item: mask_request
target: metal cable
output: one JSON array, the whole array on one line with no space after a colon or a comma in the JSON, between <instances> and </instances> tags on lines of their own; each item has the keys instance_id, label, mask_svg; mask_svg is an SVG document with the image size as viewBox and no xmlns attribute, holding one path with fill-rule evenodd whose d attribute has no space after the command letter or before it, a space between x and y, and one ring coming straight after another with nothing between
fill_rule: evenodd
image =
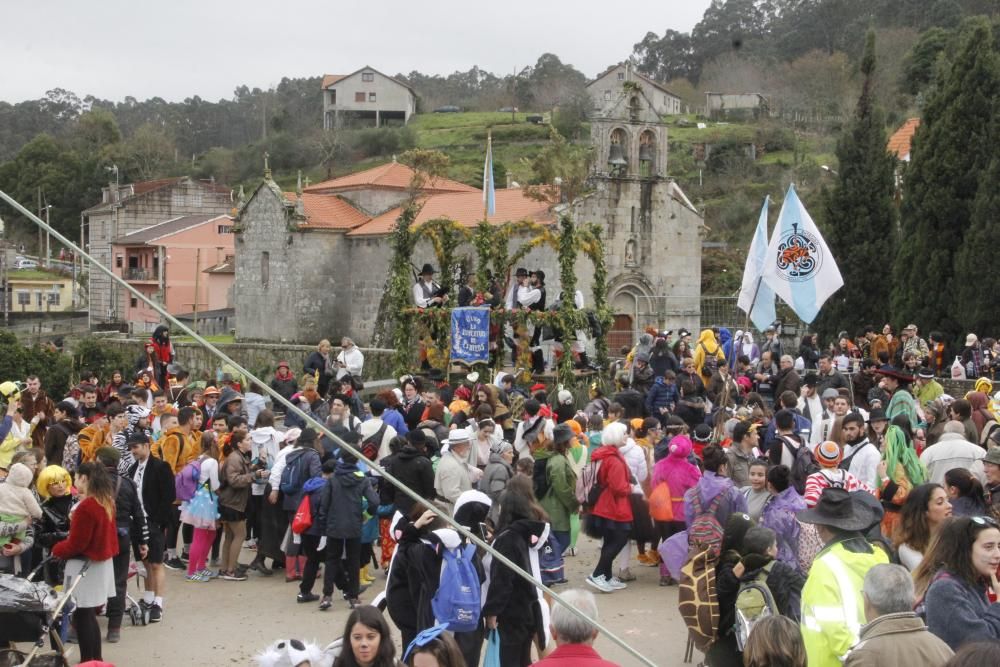
<instances>
[{"instance_id":1,"label":"metal cable","mask_svg":"<svg viewBox=\"0 0 1000 667\"><path fill-rule=\"evenodd\" d=\"M0 190L0 198L89 262L91 266L100 270L122 286L135 297L146 304L225 363L229 364L240 373L251 379L274 399L298 415L320 432L356 457L414 500L428 505L430 510L443 519L460 534L491 554L497 560L511 569L519 576L542 590L557 602L581 619L587 621L646 666L656 667L655 663L645 657L602 624L565 601L556 593L477 536L455 521L453 517L443 512L397 479L376 462L367 460L358 449L339 438L318 421L272 389L269 385L241 366L212 344L132 286L110 269L94 259L85 251L35 215L6 193Z\"/></svg>"}]
</instances>

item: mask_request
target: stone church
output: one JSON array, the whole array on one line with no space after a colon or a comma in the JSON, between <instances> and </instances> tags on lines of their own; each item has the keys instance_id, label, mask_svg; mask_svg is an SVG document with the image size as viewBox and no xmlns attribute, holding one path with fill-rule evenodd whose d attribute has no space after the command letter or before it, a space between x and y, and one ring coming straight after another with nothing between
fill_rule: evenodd
<instances>
[{"instance_id":1,"label":"stone church","mask_svg":"<svg viewBox=\"0 0 1000 667\"><path fill-rule=\"evenodd\" d=\"M363 346L371 343L392 256L390 234L410 191L411 169L394 161L387 165L298 189L295 193L283 192L266 172L264 181L240 203L236 226L236 273L234 291L238 340L313 343L320 339L350 336ZM703 219L678 186L668 178L668 132L640 84L624 81L616 102L590 119L594 152L590 192L572 205L576 221L603 224L609 282L609 301L616 319L610 339L612 348L633 342L636 331L646 326L695 329L699 323ZM446 216L468 227L474 227L483 216L483 199L480 189L442 178L425 183L418 196L423 206L415 224ZM543 224L555 224L558 213L551 205L531 199L519 188L496 190L496 213L488 217L491 224L527 219ZM527 268L545 270L550 303L559 292L557 258L550 248L535 248L521 262ZM583 255L577 261L578 288L591 303L592 265ZM436 263L430 243L422 240L416 248L413 264ZM475 252L470 245L458 251L474 262Z\"/></svg>"}]
</instances>

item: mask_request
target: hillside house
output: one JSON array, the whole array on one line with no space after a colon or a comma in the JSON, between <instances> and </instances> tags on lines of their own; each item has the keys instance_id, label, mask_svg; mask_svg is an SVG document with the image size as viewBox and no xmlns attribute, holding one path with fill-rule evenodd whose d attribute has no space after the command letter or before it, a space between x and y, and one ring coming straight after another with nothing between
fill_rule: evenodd
<instances>
[{"instance_id":1,"label":"hillside house","mask_svg":"<svg viewBox=\"0 0 1000 667\"><path fill-rule=\"evenodd\" d=\"M901 162L909 162L911 155L912 140L915 133L920 124L920 118L910 118L895 132L892 135L888 141L887 146L888 151L892 154Z\"/></svg>"},{"instance_id":2,"label":"hillside house","mask_svg":"<svg viewBox=\"0 0 1000 667\"><path fill-rule=\"evenodd\" d=\"M72 310L74 299L73 291L74 287L71 275L36 269L34 270L12 270L7 273L9 296L8 309L12 312L40 313Z\"/></svg>"},{"instance_id":3,"label":"hillside house","mask_svg":"<svg viewBox=\"0 0 1000 667\"><path fill-rule=\"evenodd\" d=\"M368 66L346 75L324 74L321 85L323 98L323 128L328 129L345 125L362 125L378 127L388 124L404 125L416 111L417 96L414 90L407 85Z\"/></svg>"},{"instance_id":4,"label":"hillside house","mask_svg":"<svg viewBox=\"0 0 1000 667\"><path fill-rule=\"evenodd\" d=\"M586 88L592 102L592 113L601 114L615 107L625 94L625 82L632 82L642 87L648 102L653 105L653 112L659 116L682 114L682 102L681 98L659 83L641 74L626 62L610 67L594 79Z\"/></svg>"},{"instance_id":5,"label":"hillside house","mask_svg":"<svg viewBox=\"0 0 1000 667\"><path fill-rule=\"evenodd\" d=\"M709 117L713 119L728 118L751 118L755 119L769 114L769 103L766 97L759 93L726 93L706 92L706 107Z\"/></svg>"}]
</instances>

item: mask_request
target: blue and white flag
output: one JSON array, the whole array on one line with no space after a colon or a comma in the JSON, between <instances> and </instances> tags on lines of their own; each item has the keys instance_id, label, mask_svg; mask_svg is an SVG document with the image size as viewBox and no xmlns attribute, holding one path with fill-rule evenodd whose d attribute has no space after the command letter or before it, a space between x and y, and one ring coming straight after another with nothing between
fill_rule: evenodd
<instances>
[{"instance_id":1,"label":"blue and white flag","mask_svg":"<svg viewBox=\"0 0 1000 667\"><path fill-rule=\"evenodd\" d=\"M460 307L452 310L451 317L451 359L469 364L489 361L489 337L490 307Z\"/></svg>"},{"instance_id":2,"label":"blue and white flag","mask_svg":"<svg viewBox=\"0 0 1000 667\"><path fill-rule=\"evenodd\" d=\"M492 150L491 135L489 135L483 176L483 196L485 215L493 215L496 213L495 188L493 170Z\"/></svg>"},{"instance_id":3,"label":"blue and white flag","mask_svg":"<svg viewBox=\"0 0 1000 667\"><path fill-rule=\"evenodd\" d=\"M766 197L761 210L757 227L747 256L738 303L738 307L749 315L752 322L759 331L763 331L776 320L774 291L763 280L763 274L766 262L768 243L767 235L769 199Z\"/></svg>"},{"instance_id":4,"label":"blue and white flag","mask_svg":"<svg viewBox=\"0 0 1000 667\"><path fill-rule=\"evenodd\" d=\"M824 302L843 285L843 279L833 256L815 224L798 197L793 185L790 185L780 212L778 222L768 246L763 281L791 307L803 322L812 323Z\"/></svg>"}]
</instances>

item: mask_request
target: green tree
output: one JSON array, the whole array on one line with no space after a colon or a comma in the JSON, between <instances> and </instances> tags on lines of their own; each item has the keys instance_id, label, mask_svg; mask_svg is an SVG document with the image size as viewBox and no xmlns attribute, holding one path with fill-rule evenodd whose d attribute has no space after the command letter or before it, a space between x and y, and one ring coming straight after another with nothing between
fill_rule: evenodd
<instances>
[{"instance_id":1,"label":"green tree","mask_svg":"<svg viewBox=\"0 0 1000 667\"><path fill-rule=\"evenodd\" d=\"M906 173L901 216L901 239L893 270L892 312L897 321L918 322L924 330L938 329L956 335L964 326L957 318L951 293L954 284L954 259L970 225L973 204L980 184L979 176L988 166L995 151L990 144L990 126L1000 77L989 24L984 20L975 20L967 26L954 62L927 102L922 123L914 137L911 163Z\"/></svg>"},{"instance_id":2,"label":"green tree","mask_svg":"<svg viewBox=\"0 0 1000 667\"><path fill-rule=\"evenodd\" d=\"M844 286L824 305L816 326L824 339L834 335L847 323L873 322L883 318L889 307L890 282L879 278L876 267L890 265L896 243L896 208L893 200L895 159L887 152L884 117L873 92L876 80L875 31L869 31L861 67L863 82L854 117L838 141L837 150L839 169L836 186L826 200L826 223L824 234L844 279Z\"/></svg>"},{"instance_id":3,"label":"green tree","mask_svg":"<svg viewBox=\"0 0 1000 667\"><path fill-rule=\"evenodd\" d=\"M982 173L977 194L972 207L971 225L965 235L965 241L956 253L953 286L957 317L964 329L958 333L977 332L981 335L995 328L996 314L1000 309L1000 293L990 288L984 289L983 280L984 274L995 260L995 250L1000 242L1000 191L996 188L1000 179L1000 150L997 143L1000 139L1000 99L994 105L992 133L987 143L992 149L988 169Z\"/></svg>"}]
</instances>

